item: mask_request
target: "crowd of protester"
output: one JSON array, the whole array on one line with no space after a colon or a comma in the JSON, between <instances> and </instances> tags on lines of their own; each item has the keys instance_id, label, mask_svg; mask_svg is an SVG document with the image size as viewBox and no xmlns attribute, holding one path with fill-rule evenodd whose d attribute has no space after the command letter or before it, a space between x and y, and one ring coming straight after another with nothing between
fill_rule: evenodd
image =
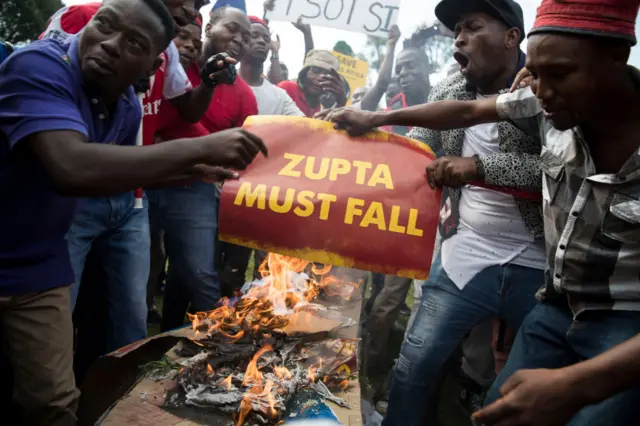
<instances>
[{"instance_id":1,"label":"crowd of protester","mask_svg":"<svg viewBox=\"0 0 640 426\"><path fill-rule=\"evenodd\" d=\"M524 53L520 46L527 35L521 7L515 0L440 0L434 11L441 25L452 34L457 65L443 81L431 86L431 65L424 49L430 35L423 28L405 39L399 54L394 54L402 36L396 25L389 32L384 56L373 86L353 89L339 73L339 61L330 51L315 48L311 27L300 20L294 24L305 41L304 64L293 80L279 54L285 46L264 17L250 16L241 8L216 3L206 18L199 13L206 0L108 0L63 8L51 17L39 40L16 50L8 41L0 43L0 178L4 202L0 214L0 370L0 391L9 382L20 419L10 424L67 426L76 424L81 374L75 366L84 318L78 311L105 312L99 352L106 353L146 338L148 322L159 322L162 332L184 325L186 312L214 310L222 296L234 295L267 254L217 240L219 182L234 178L259 155L269 155L263 140L240 127L252 114L325 118L355 136L377 127L424 142L439 156L426 171L428 184L443 191L438 236L429 279L424 282L372 273L362 310L362 380L371 388L365 394L384 415L384 426L437 425L442 385L448 376L454 375L464 385L460 400L472 422L479 425L619 426L636 424L640 393L640 279L640 164L638 110L640 75L628 62L640 0L592 0L588 2L542 1ZM390 346L400 312L411 316L398 354ZM164 292L161 313L156 306L158 289ZM415 301L410 308L405 301L413 288ZM273 8L275 0L265 1L265 12Z\"/></svg>"}]
</instances>

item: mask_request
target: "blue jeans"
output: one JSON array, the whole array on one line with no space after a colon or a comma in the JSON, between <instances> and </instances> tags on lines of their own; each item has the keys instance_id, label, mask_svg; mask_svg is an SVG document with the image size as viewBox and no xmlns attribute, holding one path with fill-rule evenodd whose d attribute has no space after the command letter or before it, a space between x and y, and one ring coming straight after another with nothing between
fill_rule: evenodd
<instances>
[{"instance_id":1,"label":"blue jeans","mask_svg":"<svg viewBox=\"0 0 640 426\"><path fill-rule=\"evenodd\" d=\"M107 333L107 350L112 351L147 337L147 323L146 285L149 273L150 241L147 202L143 209L134 209L134 196L133 191L113 197L83 199L67 235L70 255L76 281L72 287L71 304L75 307L86 259L92 247L96 252L105 271L109 319Z\"/></svg>"},{"instance_id":2,"label":"blue jeans","mask_svg":"<svg viewBox=\"0 0 640 426\"><path fill-rule=\"evenodd\" d=\"M148 191L151 227L161 227L165 233L164 241L166 253L169 260L164 297L162 327L163 332L181 326L184 322L185 312L190 305L190 311L205 311L214 309L220 298L220 284L214 264L215 256L215 241L217 229L217 200L215 186L201 181L187 185Z\"/></svg>"},{"instance_id":3,"label":"blue jeans","mask_svg":"<svg viewBox=\"0 0 640 426\"><path fill-rule=\"evenodd\" d=\"M565 300L561 302L544 302L535 307L522 324L510 353L507 363L493 385L487 396L487 404L499 398L499 389L510 376L520 369L551 369L564 367L596 356L633 337L640 333L640 312L605 311L587 312L580 315L575 321ZM638 410L640 403L640 385L632 389L610 398L599 404L582 409L566 426L622 426L637 424Z\"/></svg>"},{"instance_id":4,"label":"blue jeans","mask_svg":"<svg viewBox=\"0 0 640 426\"><path fill-rule=\"evenodd\" d=\"M544 271L511 264L489 267L479 273L460 291L442 268L439 255L432 264L430 276L424 287L420 306L403 345L394 372L387 413L383 426L423 426L427 417L435 417L433 399L441 368L450 357L463 338L476 326L490 318L499 317L505 320L510 328L518 329L526 315L536 305L535 292L543 285Z\"/></svg>"}]
</instances>

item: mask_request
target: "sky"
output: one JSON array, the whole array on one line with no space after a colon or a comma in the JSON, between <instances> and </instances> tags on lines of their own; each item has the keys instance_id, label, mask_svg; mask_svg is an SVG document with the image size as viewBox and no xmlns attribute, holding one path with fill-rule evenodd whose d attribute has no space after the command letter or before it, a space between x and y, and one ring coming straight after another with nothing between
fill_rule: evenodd
<instances>
[{"instance_id":1,"label":"sky","mask_svg":"<svg viewBox=\"0 0 640 426\"><path fill-rule=\"evenodd\" d=\"M272 22L270 24L273 33L279 35L281 40L280 60L288 66L291 78L297 74L301 68L304 58L304 41L300 33L290 22ZM434 10L437 0L401 0L399 17L397 22L404 37L409 35L422 24L431 24L436 20ZM366 35L348 31L314 26L312 29L316 48L327 49L331 50L338 40L345 40L353 49L357 53L363 52L366 41ZM541 0L518 0L523 10L526 30L532 27L535 17L536 9ZM248 14L263 17L263 0L246 0ZM636 67L640 67L640 46L633 47L630 63ZM68 5L89 2L85 0L62 0ZM206 17L211 6L205 6L201 12ZM526 40L522 47L526 52ZM401 49L401 43L398 43L398 50ZM214 4L215 0L210 0ZM640 20L636 24L637 28Z\"/></svg>"}]
</instances>

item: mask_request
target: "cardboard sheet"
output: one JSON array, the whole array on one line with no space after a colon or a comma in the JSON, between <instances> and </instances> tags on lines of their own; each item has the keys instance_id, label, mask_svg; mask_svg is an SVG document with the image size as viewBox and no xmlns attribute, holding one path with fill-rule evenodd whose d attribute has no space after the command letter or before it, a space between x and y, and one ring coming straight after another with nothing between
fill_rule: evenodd
<instances>
[{"instance_id":1,"label":"cardboard sheet","mask_svg":"<svg viewBox=\"0 0 640 426\"><path fill-rule=\"evenodd\" d=\"M194 332L188 327L153 337L129 346L113 353L100 360L94 368L83 398L94 404L84 404L81 424L96 424L107 426L135 425L140 426L162 426L229 425L233 424L230 417L206 410L189 408L179 412L169 412L163 407L166 397L178 384L173 380L155 381L145 375L140 378L109 403L107 394L114 394L101 387L101 383L119 375L130 376L132 365L140 366L160 358L162 353L176 360L180 359L175 351L182 337L194 338ZM359 291L356 291L350 301L331 301L334 305L328 306L332 319L322 318L303 312L288 332L326 333L328 338L357 338L357 323L360 313L361 300ZM345 392L334 393L348 402L351 408L343 408L331 402L327 402L344 425L353 426L360 426L362 422L360 408L360 386L358 380L353 380ZM366 272L337 268L332 273L337 276L344 276L356 280L365 276ZM333 318L336 313L352 320L352 325L348 327L339 327L340 323ZM159 348L171 344L169 351L159 352ZM103 410L110 406L102 415L98 411L102 405Z\"/></svg>"}]
</instances>

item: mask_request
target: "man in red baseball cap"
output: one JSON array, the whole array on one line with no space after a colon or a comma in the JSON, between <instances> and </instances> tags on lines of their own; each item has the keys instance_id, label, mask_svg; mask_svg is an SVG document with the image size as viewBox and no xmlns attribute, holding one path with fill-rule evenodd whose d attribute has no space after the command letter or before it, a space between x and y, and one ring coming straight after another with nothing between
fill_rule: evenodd
<instances>
[{"instance_id":1,"label":"man in red baseball cap","mask_svg":"<svg viewBox=\"0 0 640 426\"><path fill-rule=\"evenodd\" d=\"M524 130L542 138L543 208L547 254L547 270L540 303L523 322L506 365L489 394L488 402L497 401L474 415L476 420L487 425L586 426L619 426L637 424L637 409L640 401L640 273L640 71L627 65L631 46L636 43L635 24L640 4L639 0L543 0L529 38L526 66L534 79L531 87L484 100L435 102L393 112L338 111L331 119L354 135L381 125L419 126L439 130L469 127L482 123L509 120ZM483 170L457 169L437 162L426 171L432 186L458 187L476 179Z\"/></svg>"}]
</instances>

